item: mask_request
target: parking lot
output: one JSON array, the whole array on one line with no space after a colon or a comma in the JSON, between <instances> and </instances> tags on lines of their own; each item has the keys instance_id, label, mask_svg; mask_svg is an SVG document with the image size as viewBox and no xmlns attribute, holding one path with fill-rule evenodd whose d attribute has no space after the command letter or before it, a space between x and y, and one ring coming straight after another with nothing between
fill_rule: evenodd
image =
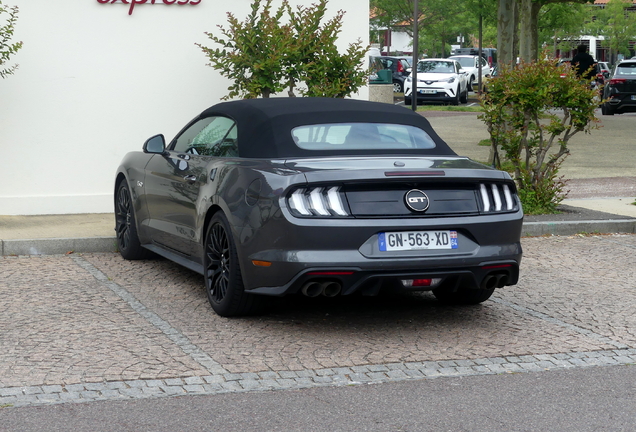
<instances>
[{"instance_id":1,"label":"parking lot","mask_svg":"<svg viewBox=\"0 0 636 432\"><path fill-rule=\"evenodd\" d=\"M115 254L100 254L5 257L0 258L0 329L0 405L9 406L206 393L379 382L432 377L518 372L636 362L636 286L636 235L571 236L523 238L524 255L520 284L497 291L491 300L476 307L443 307L428 293L389 296L322 299L290 298L273 304L270 314L232 320L216 316L208 305L200 276L165 260L125 261Z\"/></svg>"}]
</instances>

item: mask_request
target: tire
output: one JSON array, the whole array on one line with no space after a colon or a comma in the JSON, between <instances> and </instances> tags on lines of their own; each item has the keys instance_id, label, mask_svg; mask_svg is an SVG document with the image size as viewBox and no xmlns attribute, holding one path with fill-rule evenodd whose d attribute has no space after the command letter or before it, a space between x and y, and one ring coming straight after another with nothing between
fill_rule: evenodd
<instances>
[{"instance_id":1,"label":"tire","mask_svg":"<svg viewBox=\"0 0 636 432\"><path fill-rule=\"evenodd\" d=\"M460 103L465 104L467 103L468 99L468 88L465 92L460 95Z\"/></svg>"},{"instance_id":2,"label":"tire","mask_svg":"<svg viewBox=\"0 0 636 432\"><path fill-rule=\"evenodd\" d=\"M460 101L460 88L458 85L455 96L451 101L451 105L459 105Z\"/></svg>"},{"instance_id":3,"label":"tire","mask_svg":"<svg viewBox=\"0 0 636 432\"><path fill-rule=\"evenodd\" d=\"M475 305L483 302L489 299L496 288L488 289L470 289L459 287L457 291L453 292L447 289L437 289L432 291L434 295L439 301L447 304L464 305Z\"/></svg>"},{"instance_id":4,"label":"tire","mask_svg":"<svg viewBox=\"0 0 636 432\"><path fill-rule=\"evenodd\" d=\"M128 260L136 260L148 258L151 252L142 247L138 236L134 211L130 190L125 179L118 184L116 191L115 206L116 238L117 246L122 257Z\"/></svg>"},{"instance_id":5,"label":"tire","mask_svg":"<svg viewBox=\"0 0 636 432\"><path fill-rule=\"evenodd\" d=\"M245 293L236 245L232 236L228 220L223 213L218 212L211 219L204 238L204 281L209 302L213 310L219 315L225 317L247 315L256 312L263 303L263 297Z\"/></svg>"},{"instance_id":6,"label":"tire","mask_svg":"<svg viewBox=\"0 0 636 432\"><path fill-rule=\"evenodd\" d=\"M471 76L467 90L467 92L469 91L473 91L474 78L475 77Z\"/></svg>"},{"instance_id":7,"label":"tire","mask_svg":"<svg viewBox=\"0 0 636 432\"><path fill-rule=\"evenodd\" d=\"M393 81L393 89L394 93L403 93L403 84L399 81Z\"/></svg>"},{"instance_id":8,"label":"tire","mask_svg":"<svg viewBox=\"0 0 636 432\"><path fill-rule=\"evenodd\" d=\"M404 102L406 106L411 106L412 104L412 99L409 97L405 97Z\"/></svg>"}]
</instances>

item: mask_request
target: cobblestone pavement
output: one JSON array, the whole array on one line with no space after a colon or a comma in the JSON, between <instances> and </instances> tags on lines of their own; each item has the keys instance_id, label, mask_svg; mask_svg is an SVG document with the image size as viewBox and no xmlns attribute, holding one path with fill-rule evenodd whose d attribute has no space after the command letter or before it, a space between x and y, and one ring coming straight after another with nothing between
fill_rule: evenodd
<instances>
[{"instance_id":1,"label":"cobblestone pavement","mask_svg":"<svg viewBox=\"0 0 636 432\"><path fill-rule=\"evenodd\" d=\"M208 305L200 276L165 260L125 261L115 254L0 257L0 407L192 394L298 388L467 375L506 373L577 367L636 363L636 235L545 237L523 239L524 254L520 284L497 291L491 300L475 307L443 307L428 293L375 297L323 299L288 298L275 303L268 315L237 319L222 318L214 314Z\"/></svg>"}]
</instances>

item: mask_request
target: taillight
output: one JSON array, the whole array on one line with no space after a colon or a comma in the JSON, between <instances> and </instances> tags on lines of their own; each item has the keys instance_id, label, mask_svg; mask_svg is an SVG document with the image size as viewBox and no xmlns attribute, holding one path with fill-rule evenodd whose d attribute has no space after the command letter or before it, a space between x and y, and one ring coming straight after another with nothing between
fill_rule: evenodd
<instances>
[{"instance_id":1,"label":"taillight","mask_svg":"<svg viewBox=\"0 0 636 432\"><path fill-rule=\"evenodd\" d=\"M346 210L339 186L331 186L329 187L321 187L301 188L297 189L288 196L287 201L292 214L297 216L320 217L346 217L350 215Z\"/></svg>"},{"instance_id":2,"label":"taillight","mask_svg":"<svg viewBox=\"0 0 636 432\"><path fill-rule=\"evenodd\" d=\"M397 65L397 72L403 73L405 71L403 66L401 62L398 62Z\"/></svg>"},{"instance_id":3,"label":"taillight","mask_svg":"<svg viewBox=\"0 0 636 432\"><path fill-rule=\"evenodd\" d=\"M614 78L609 81L610 85L623 84L625 84L627 80L626 79Z\"/></svg>"},{"instance_id":4,"label":"taillight","mask_svg":"<svg viewBox=\"0 0 636 432\"><path fill-rule=\"evenodd\" d=\"M482 208L482 212L493 212L516 211L518 208L514 193L512 192L507 184L482 184L479 185L479 193L481 198Z\"/></svg>"}]
</instances>

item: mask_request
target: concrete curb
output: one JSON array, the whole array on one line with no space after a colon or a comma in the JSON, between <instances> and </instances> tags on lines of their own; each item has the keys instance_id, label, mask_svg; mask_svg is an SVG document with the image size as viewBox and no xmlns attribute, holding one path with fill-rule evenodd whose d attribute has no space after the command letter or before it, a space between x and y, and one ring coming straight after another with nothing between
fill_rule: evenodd
<instances>
[{"instance_id":1,"label":"concrete curb","mask_svg":"<svg viewBox=\"0 0 636 432\"><path fill-rule=\"evenodd\" d=\"M81 253L102 252L117 252L116 237L112 237L65 238L22 239L8 240L0 240L2 256L37 255L42 255L65 254L69 252Z\"/></svg>"},{"instance_id":2,"label":"concrete curb","mask_svg":"<svg viewBox=\"0 0 636 432\"><path fill-rule=\"evenodd\" d=\"M69 252L81 253L102 252L117 252L116 237L107 236L103 237L65 238L22 239L6 240L0 240L1 256L40 255L65 254ZM620 220L595 220L573 221L531 222L523 222L522 235L527 237L549 235L572 235L584 233L597 234L620 233L636 233L636 219L624 219Z\"/></svg>"},{"instance_id":3,"label":"concrete curb","mask_svg":"<svg viewBox=\"0 0 636 432\"><path fill-rule=\"evenodd\" d=\"M596 233L600 234L615 233L636 233L636 219L620 219L616 220L598 220L576 221L529 222L523 222L522 236L562 235L572 235L582 233Z\"/></svg>"}]
</instances>

